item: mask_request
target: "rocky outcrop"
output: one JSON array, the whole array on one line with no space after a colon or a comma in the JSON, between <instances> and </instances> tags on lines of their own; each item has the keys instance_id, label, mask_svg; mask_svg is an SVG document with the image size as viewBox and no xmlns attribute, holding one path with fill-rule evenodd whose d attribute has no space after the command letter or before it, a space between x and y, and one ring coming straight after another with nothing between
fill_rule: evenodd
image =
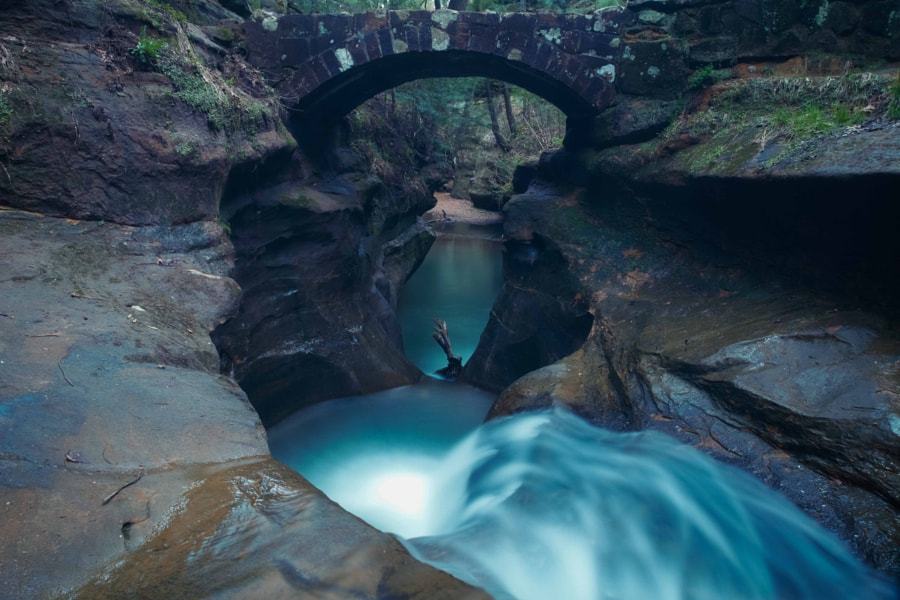
<instances>
[{"instance_id":1,"label":"rocky outcrop","mask_svg":"<svg viewBox=\"0 0 900 600\"><path fill-rule=\"evenodd\" d=\"M403 355L400 331L395 314L397 290L425 256L434 238L417 218L435 202L428 193L407 195L387 187L376 177L365 173L354 160L336 161L349 167L318 174L298 156L293 166L282 166L278 180L268 177L236 183L224 202L237 255L234 275L243 291L238 311L214 335L223 356L224 370L233 374L249 396L265 423L272 424L305 404L329 398L367 393L414 382L422 375Z\"/></svg>"},{"instance_id":2,"label":"rocky outcrop","mask_svg":"<svg viewBox=\"0 0 900 600\"><path fill-rule=\"evenodd\" d=\"M256 161L295 146L278 117L273 94L257 73L231 52L211 40L198 26L174 17L163 6L128 0L101 3L85 0L59 2L38 0L0 9L0 105L0 204L54 215L131 224L182 223L215 218L229 172L234 165ZM134 51L144 39L166 45L144 55Z\"/></svg>"},{"instance_id":3,"label":"rocky outcrop","mask_svg":"<svg viewBox=\"0 0 900 600\"><path fill-rule=\"evenodd\" d=\"M856 277L846 277L842 287L816 287L816 277L795 277L783 257L782 245L761 249L769 238L747 214L766 213L772 233L794 226L789 199L773 188L750 204L714 212L711 199L700 194L647 196L604 190L552 189L538 180L528 193L514 197L505 210L508 253L528 260L510 258L515 295L505 292L499 299L475 356L482 364L467 367L502 382L505 372L491 367L519 355L513 342L526 321L512 318L523 301L545 296L544 305L569 308L567 315L590 314L594 321L583 342L566 357L519 379L503 392L490 415L562 404L601 426L625 430L650 428L662 430L759 476L836 532L871 563L888 572L898 572L896 511L900 500L897 367L900 350L883 286L873 285L866 291L856 288ZM875 202L866 214L869 230L859 222L847 231L875 232L880 221L896 222L896 207ZM542 314L542 337L572 336L575 331L567 320ZM825 210L806 217L834 239L835 226ZM747 254L734 250L753 233L762 241ZM834 268L853 274L849 256ZM831 183L833 193L840 196L850 191ZM787 253L799 262L803 253ZM810 244L802 235L796 245ZM854 254L861 265L868 259ZM890 255L897 256L895 239Z\"/></svg>"},{"instance_id":4,"label":"rocky outcrop","mask_svg":"<svg viewBox=\"0 0 900 600\"><path fill-rule=\"evenodd\" d=\"M602 426L624 430L658 428L757 475L838 534L867 561L895 577L899 571L897 512L900 502L900 440L897 371L900 352L895 323L900 293L893 274L900 248L894 232L899 212L893 199L900 184L900 143L895 69L847 72L847 57L811 54L828 38L830 4L820 6L821 24L797 3L755 3L630 2L629 7L654 35L628 40L631 57L618 75L616 102L593 119L570 120L564 149L518 170L513 187L519 193L504 207L507 284L466 373L483 385L505 387L490 416L561 404ZM860 50L857 65L875 57L896 57L896 32L871 28L853 19L827 51ZM848 7L851 13L885 7L883 2ZM515 364L531 351L535 359L528 367ZM765 32L744 26L748 21L766 24ZM547 340L565 340L546 353Z\"/></svg>"},{"instance_id":5,"label":"rocky outcrop","mask_svg":"<svg viewBox=\"0 0 900 600\"><path fill-rule=\"evenodd\" d=\"M0 329L0 526L9 542L0 550L3 590L19 597L42 597L78 584L100 565L116 559L160 523L193 479L185 473L195 465L239 460L268 453L264 430L239 386L218 372L218 355L207 334L231 308L239 293L237 285L227 277L231 248L220 228L212 223L136 228L57 218L6 210L0 211L2 292ZM143 472L142 480L104 505L102 499Z\"/></svg>"},{"instance_id":6,"label":"rocky outcrop","mask_svg":"<svg viewBox=\"0 0 900 600\"><path fill-rule=\"evenodd\" d=\"M435 232L425 223L423 214L423 219L419 219L412 225L406 228L403 233L388 242L382 246L382 264L383 278L376 280L376 286L390 303L393 308L397 307L400 290L409 278L419 267L429 251L436 238Z\"/></svg>"},{"instance_id":7,"label":"rocky outcrop","mask_svg":"<svg viewBox=\"0 0 900 600\"><path fill-rule=\"evenodd\" d=\"M0 549L0 598L48 597L79 588L104 565L111 570L77 594L84 597L170 597L174 594L201 595L224 590L246 591L250 582L274 593L344 593L348 588L361 597L376 598L387 592L414 597L480 597L476 591L412 559L393 538L377 532L332 503L300 477L271 461L260 419L234 380L219 373L218 356L208 333L232 311L241 290L229 276L233 249L219 224L206 222L177 226L132 227L52 217L0 209L0 531L7 542ZM265 549L235 562L216 560L224 553L243 553L245 542ZM195 554L205 548L203 576L199 576Z\"/></svg>"},{"instance_id":8,"label":"rocky outcrop","mask_svg":"<svg viewBox=\"0 0 900 600\"><path fill-rule=\"evenodd\" d=\"M508 239L504 256L504 283L478 347L466 366L464 376L467 381L494 391L501 390L523 375L558 360L576 350L584 341L591 329L593 319L586 299L580 294L581 284L568 274L565 256L554 240L539 236L526 238L528 243L518 243L516 238ZM548 202L555 199L554 190L538 185L533 190L535 202L540 202L544 193ZM503 229L506 237L517 225L509 222ZM506 212L507 219L516 213Z\"/></svg>"},{"instance_id":9,"label":"rocky outcrop","mask_svg":"<svg viewBox=\"0 0 900 600\"><path fill-rule=\"evenodd\" d=\"M220 355L209 334L230 317L248 313L244 300L260 301L256 312L297 309L291 297L305 298L297 319L278 323L299 330L272 333L263 352L283 350L275 342L328 345L315 337L329 338L336 355L354 354L361 381L382 387L419 376L401 355L390 296L431 240L415 217L430 206L414 196L395 196L378 183L354 175L363 169L329 166L326 177L291 158L296 144L281 123L270 88L230 44L236 17L215 2L41 1L0 4L0 530L6 542L0 550L0 598L170 596L169 591L195 595L256 593L423 597L482 597L477 591L412 559L396 542L343 511L298 476L271 461L260 417L233 378L221 372ZM185 558L199 551L243 553L237 539L255 546L254 561L208 561L201 571ZM327 382L325 368L315 368L304 382ZM349 385L329 390L340 396L357 388ZM160 577L147 579L146 564Z\"/></svg>"}]
</instances>

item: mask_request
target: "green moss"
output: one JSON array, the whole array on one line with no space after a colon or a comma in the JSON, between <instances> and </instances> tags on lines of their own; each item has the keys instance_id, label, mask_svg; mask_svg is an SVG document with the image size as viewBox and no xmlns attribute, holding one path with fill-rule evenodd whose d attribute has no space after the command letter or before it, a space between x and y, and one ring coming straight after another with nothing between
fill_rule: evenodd
<instances>
[{"instance_id":1,"label":"green moss","mask_svg":"<svg viewBox=\"0 0 900 600\"><path fill-rule=\"evenodd\" d=\"M162 55L169 45L166 40L149 36L146 27L143 27L137 45L129 51L130 53L141 66L148 68L156 66Z\"/></svg>"},{"instance_id":2,"label":"green moss","mask_svg":"<svg viewBox=\"0 0 900 600\"><path fill-rule=\"evenodd\" d=\"M217 30L217 35L219 39L225 42L233 42L235 38L234 32L231 28L225 27L219 27Z\"/></svg>"},{"instance_id":3,"label":"green moss","mask_svg":"<svg viewBox=\"0 0 900 600\"><path fill-rule=\"evenodd\" d=\"M242 131L249 134L254 134L265 126L272 113L272 109L268 103L249 96L238 87L233 79L225 80L220 73L205 66L200 58L191 48L189 42L184 41L181 45L162 48L153 58L153 67L169 79L174 89L171 96L183 102L198 112L204 114L211 129L231 134Z\"/></svg>"},{"instance_id":4,"label":"green moss","mask_svg":"<svg viewBox=\"0 0 900 600\"><path fill-rule=\"evenodd\" d=\"M145 0L148 5L153 8L160 11L173 20L183 23L188 21L188 17L181 11L175 8L169 4L161 0Z\"/></svg>"},{"instance_id":5,"label":"green moss","mask_svg":"<svg viewBox=\"0 0 900 600\"><path fill-rule=\"evenodd\" d=\"M733 77L731 69L714 69L711 65L707 65L693 72L688 79L689 89L698 90Z\"/></svg>"},{"instance_id":6,"label":"green moss","mask_svg":"<svg viewBox=\"0 0 900 600\"><path fill-rule=\"evenodd\" d=\"M681 115L650 145L640 147L644 156L673 152L665 146L674 142L674 159L680 168L693 172L728 174L749 167L771 169L787 161L797 161L815 150L815 140L874 119L891 117L889 103L896 102L900 114L900 83L893 82L898 91L892 91L893 77L875 73L861 73L832 77L776 77L736 80L723 85L719 92L710 96L708 107Z\"/></svg>"},{"instance_id":7,"label":"green moss","mask_svg":"<svg viewBox=\"0 0 900 600\"><path fill-rule=\"evenodd\" d=\"M224 130L227 124L227 103L222 93L198 74L186 72L182 67L171 60L163 60L160 65L161 72L167 76L175 88L174 97L184 102L196 110L206 115L210 127L216 130Z\"/></svg>"}]
</instances>

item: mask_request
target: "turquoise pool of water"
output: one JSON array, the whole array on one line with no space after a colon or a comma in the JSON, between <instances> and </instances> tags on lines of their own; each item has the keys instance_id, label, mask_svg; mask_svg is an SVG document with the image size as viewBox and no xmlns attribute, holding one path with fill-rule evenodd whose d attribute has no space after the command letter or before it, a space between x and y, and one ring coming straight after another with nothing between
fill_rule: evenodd
<instances>
[{"instance_id":1,"label":"turquoise pool of water","mask_svg":"<svg viewBox=\"0 0 900 600\"><path fill-rule=\"evenodd\" d=\"M398 309L403 334L404 350L411 361L427 374L435 376L435 371L448 365L443 352L431 337L434 319L439 318L447 321L454 351L466 361L470 358L487 323L492 305L502 285L502 244L490 230L457 225L436 240L428 255L400 292Z\"/></svg>"}]
</instances>

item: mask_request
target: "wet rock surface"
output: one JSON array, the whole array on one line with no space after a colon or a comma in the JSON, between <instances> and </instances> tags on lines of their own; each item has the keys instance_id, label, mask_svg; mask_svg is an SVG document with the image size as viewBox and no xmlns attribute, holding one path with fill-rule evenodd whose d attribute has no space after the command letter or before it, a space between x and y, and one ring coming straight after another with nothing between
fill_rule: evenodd
<instances>
[{"instance_id":1,"label":"wet rock surface","mask_svg":"<svg viewBox=\"0 0 900 600\"><path fill-rule=\"evenodd\" d=\"M854 292L852 278L827 293L774 267L767 254L757 252L755 262L718 242L742 240L741 228L754 226L737 211L702 234L696 210L709 216L702 200L651 198L552 187L538 180L530 192L515 197L505 208L507 245L530 259L514 268L516 289L500 297L475 357L493 357L476 367L501 380L503 373L485 369L510 352L518 332L503 318L540 291L552 294L545 304L568 308L568 317L583 310L595 319L586 340L565 358L520 378L502 393L490 416L561 404L602 426L625 430L647 428L660 429L725 461L742 466L776 488L848 542L861 556L887 573L898 573L896 509L898 505L897 365L900 352L891 310ZM566 319L543 314L544 336L573 336L576 330ZM896 218L895 209L883 206L875 220ZM758 197L757 205L783 205L783 199ZM553 270L539 267L547 259L557 265ZM776 230L779 219L768 211Z\"/></svg>"},{"instance_id":2,"label":"wet rock surface","mask_svg":"<svg viewBox=\"0 0 900 600\"><path fill-rule=\"evenodd\" d=\"M457 599L481 599L489 596L444 573L414 560L394 537L377 531L347 513L293 471L272 460L222 468L204 468L199 484L186 494L182 512L174 513L167 528L116 566L79 590L76 598L174 598L213 595L230 598L255 597L313 597L327 599L364 598Z\"/></svg>"},{"instance_id":3,"label":"wet rock surface","mask_svg":"<svg viewBox=\"0 0 900 600\"><path fill-rule=\"evenodd\" d=\"M0 552L3 589L17 597L41 597L79 583L96 567L121 555L140 532L157 525L190 480L184 470L195 464L225 462L268 453L264 431L246 397L233 381L219 374L217 353L207 335L233 305L239 292L236 283L225 276L232 250L219 227L208 223L171 227L136 228L47 217L5 209L0 212L0 314L0 461L0 512L4 538L10 540ZM142 473L141 481L104 506L101 500ZM127 537L122 532L126 523L136 524Z\"/></svg>"},{"instance_id":4,"label":"wet rock surface","mask_svg":"<svg viewBox=\"0 0 900 600\"><path fill-rule=\"evenodd\" d=\"M208 334L236 304L240 289L229 276L233 251L219 224L203 223L181 226L132 227L56 218L0 209L0 460L0 530L7 542L0 551L2 598L49 597L78 588L101 568L128 556L125 564L80 590L75 597L170 597L219 593L237 596L312 592L327 597L483 597L479 592L411 558L394 539L371 528L332 503L296 474L269 460L265 433L256 412L234 380L219 373L218 356ZM223 553L241 561L226 561L221 560Z\"/></svg>"}]
</instances>

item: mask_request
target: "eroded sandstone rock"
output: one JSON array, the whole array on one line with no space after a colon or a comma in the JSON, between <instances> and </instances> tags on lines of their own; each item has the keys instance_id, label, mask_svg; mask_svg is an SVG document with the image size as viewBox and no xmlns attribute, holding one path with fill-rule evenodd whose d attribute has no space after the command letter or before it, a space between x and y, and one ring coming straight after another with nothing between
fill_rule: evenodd
<instances>
[{"instance_id":1,"label":"eroded sandstone rock","mask_svg":"<svg viewBox=\"0 0 900 600\"><path fill-rule=\"evenodd\" d=\"M256 72L239 57L210 42L195 25L174 19L163 8L129 0L56 2L39 0L7 6L0 10L0 93L10 112L0 127L0 204L53 215L105 220L126 224L172 224L215 218L230 168L291 149L296 144L280 122L271 92ZM156 61L172 61L169 67L142 65L133 52L142 36L166 44ZM194 3L195 7L217 6L217 2Z\"/></svg>"},{"instance_id":2,"label":"eroded sandstone rock","mask_svg":"<svg viewBox=\"0 0 900 600\"><path fill-rule=\"evenodd\" d=\"M896 375L900 350L890 316L845 282L840 294L833 286L828 294L773 264L759 248L754 257L733 252L747 226L736 208L732 217L699 224L698 217L711 218L702 199L650 197L557 189L555 198L546 184L515 198L507 206L506 236L532 260L515 271L515 293L501 296L475 357L491 356L490 366L511 350L504 341L515 335L504 319L528 296L548 293L547 305L568 306L581 300L595 320L585 342L566 358L522 377L505 390L490 414L494 416L552 405L564 405L601 426L625 430L652 428L665 431L727 462L740 465L770 484L840 535L866 559L886 572L897 573L897 488L900 476ZM572 332L557 318L542 321L558 335ZM763 206L783 206L772 190L756 201ZM556 269L539 268L550 247ZM767 212L774 227L789 216ZM892 218L893 210L885 206L875 220ZM824 226L828 218L819 214L818 224Z\"/></svg>"}]
</instances>

